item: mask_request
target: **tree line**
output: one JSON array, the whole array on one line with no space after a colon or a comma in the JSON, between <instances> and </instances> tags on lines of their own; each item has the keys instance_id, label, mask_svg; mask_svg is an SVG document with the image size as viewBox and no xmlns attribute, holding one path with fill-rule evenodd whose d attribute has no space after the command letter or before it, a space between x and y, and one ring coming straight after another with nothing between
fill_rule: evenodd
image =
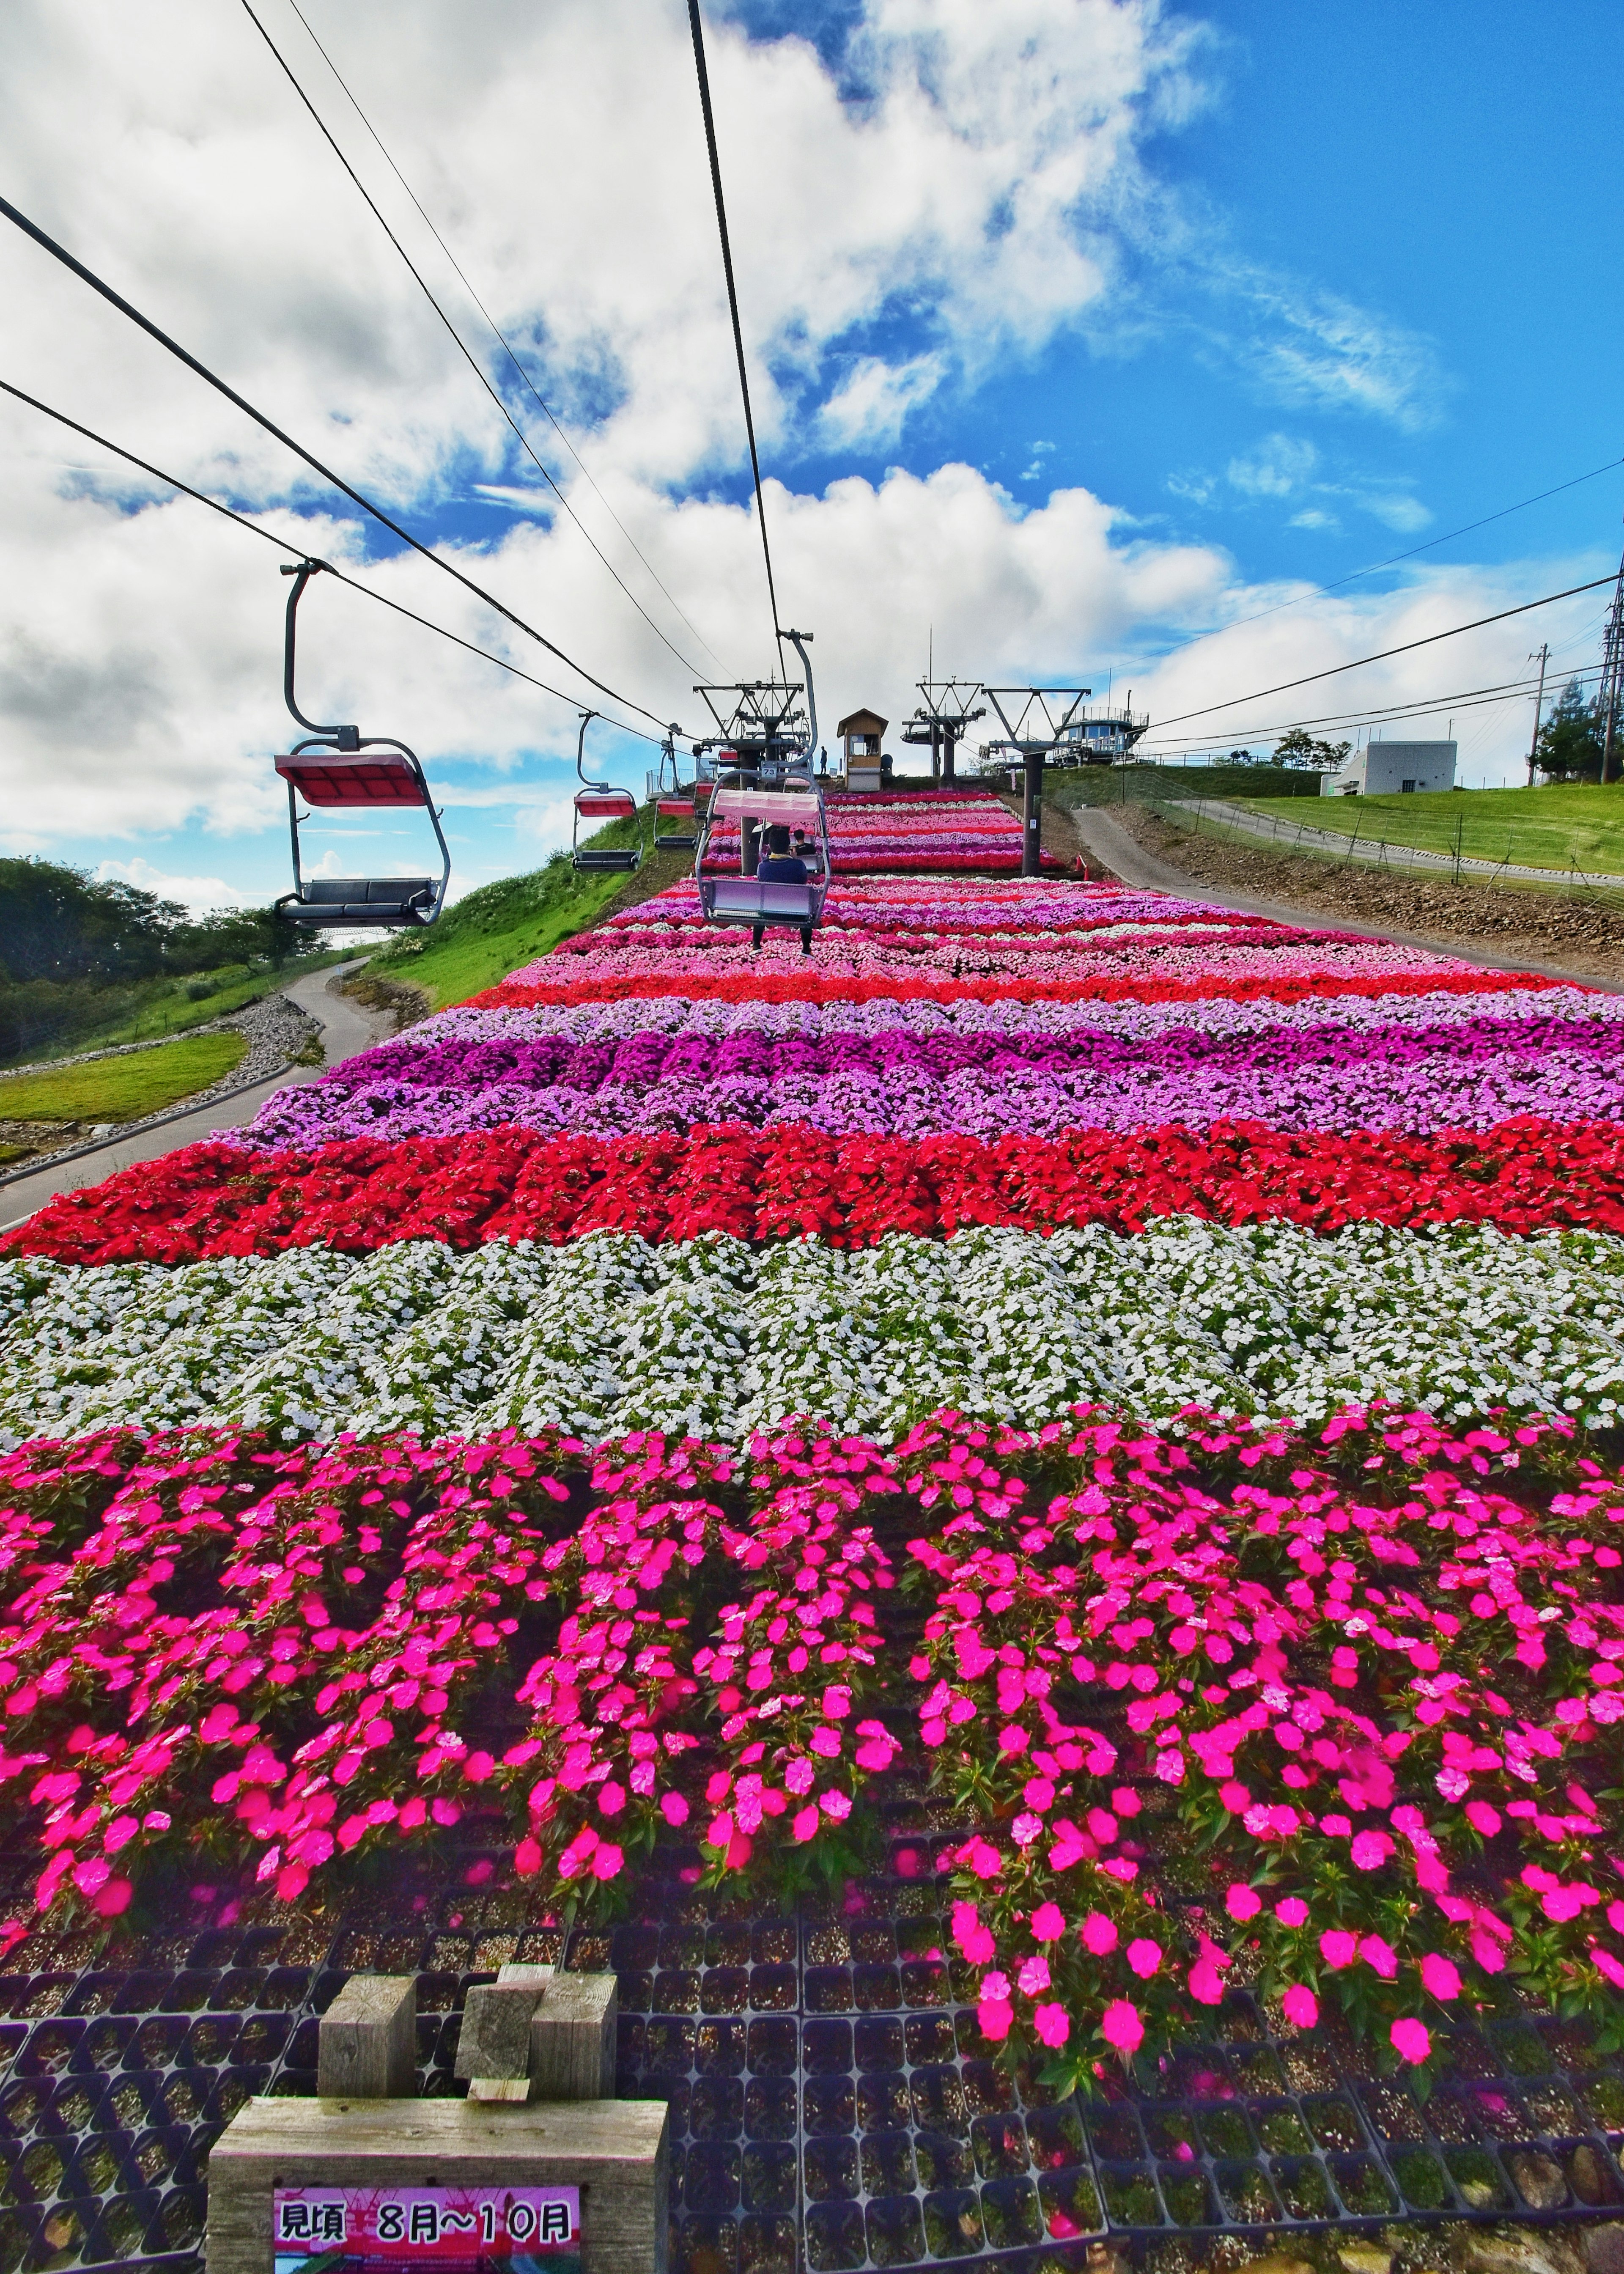
<instances>
[{"instance_id":1,"label":"tree line","mask_svg":"<svg viewBox=\"0 0 1624 2274\"><path fill-rule=\"evenodd\" d=\"M124 1000L132 1005L156 983L239 965L275 968L324 945L319 937L302 934L269 907L215 910L196 920L178 903L121 881L94 878L80 869L35 858L0 858L0 1058L61 1040L120 1016Z\"/></svg>"}]
</instances>

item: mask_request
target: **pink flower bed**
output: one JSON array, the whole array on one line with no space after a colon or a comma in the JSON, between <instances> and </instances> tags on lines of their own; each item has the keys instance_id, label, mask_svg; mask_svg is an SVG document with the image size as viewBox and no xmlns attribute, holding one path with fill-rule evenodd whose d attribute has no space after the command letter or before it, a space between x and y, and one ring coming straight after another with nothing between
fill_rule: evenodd
<instances>
[{"instance_id":1,"label":"pink flower bed","mask_svg":"<svg viewBox=\"0 0 1624 2274\"><path fill-rule=\"evenodd\" d=\"M1511 1971L1530 1994L1605 2019L1624 1979L1617 1736L1624 1713L1624 1488L1557 1428L1444 1430L1429 1416L1350 1414L1310 1442L1191 1419L1179 1440L1086 1413L1035 1441L938 1418L891 1449L791 1430L733 1450L643 1437L585 1454L563 1438L281 1449L243 1437L34 1446L0 1462L0 1566L6 1573L4 1809L12 1850L34 1853L43 1909L120 1916L162 1870L240 1866L289 1899L347 1858L419 1846L470 1817L549 1904L603 1900L659 1839L688 1844L690 1875L781 1890L856 1870L884 1843L882 1806L898 1762L924 1760L976 1827L910 1843L896 1867L953 1879L953 1976L990 2039L1047 2051L1059 2074L1167 2040L1234 1977L1304 2029L1328 1994L1408 2062ZM925 1633L906 1666L888 1656L902 1594L922 1604Z\"/></svg>"}]
</instances>

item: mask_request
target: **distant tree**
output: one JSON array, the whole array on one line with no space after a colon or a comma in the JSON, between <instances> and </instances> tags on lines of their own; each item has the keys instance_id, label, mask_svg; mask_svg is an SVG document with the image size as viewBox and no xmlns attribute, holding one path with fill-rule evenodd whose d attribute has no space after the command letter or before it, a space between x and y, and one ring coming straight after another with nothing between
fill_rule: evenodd
<instances>
[{"instance_id":1,"label":"distant tree","mask_svg":"<svg viewBox=\"0 0 1624 2274\"><path fill-rule=\"evenodd\" d=\"M1598 728L1594 707L1586 700L1578 679L1569 680L1553 713L1540 730L1533 758L1537 769L1551 781L1599 780L1604 745Z\"/></svg>"},{"instance_id":2,"label":"distant tree","mask_svg":"<svg viewBox=\"0 0 1624 2274\"><path fill-rule=\"evenodd\" d=\"M0 858L0 977L19 984L41 982L105 985L252 960L283 961L320 945L314 936L302 936L269 908L217 911L193 923L182 905L117 880L94 880L82 870L35 858Z\"/></svg>"},{"instance_id":3,"label":"distant tree","mask_svg":"<svg viewBox=\"0 0 1624 2274\"><path fill-rule=\"evenodd\" d=\"M1336 744L1310 736L1304 728L1297 727L1280 738L1274 754L1274 763L1280 767L1325 772L1338 772L1350 753L1351 745L1345 741Z\"/></svg>"}]
</instances>

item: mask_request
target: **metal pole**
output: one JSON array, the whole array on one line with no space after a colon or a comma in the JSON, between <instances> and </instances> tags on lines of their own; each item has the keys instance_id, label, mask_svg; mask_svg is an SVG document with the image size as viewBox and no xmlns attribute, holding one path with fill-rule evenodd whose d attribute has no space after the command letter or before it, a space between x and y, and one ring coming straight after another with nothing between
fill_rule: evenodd
<instances>
[{"instance_id":1,"label":"metal pole","mask_svg":"<svg viewBox=\"0 0 1624 2274\"><path fill-rule=\"evenodd\" d=\"M942 779L944 784L955 780L955 757L956 738L952 725L944 724L943 727L942 760Z\"/></svg>"},{"instance_id":2,"label":"metal pole","mask_svg":"<svg viewBox=\"0 0 1624 2274\"><path fill-rule=\"evenodd\" d=\"M1543 705L1543 690L1549 651L1548 643L1545 643L1538 652L1540 667L1534 726L1528 763L1528 787L1534 787L1535 761L1540 728Z\"/></svg>"},{"instance_id":3,"label":"metal pole","mask_svg":"<svg viewBox=\"0 0 1624 2274\"><path fill-rule=\"evenodd\" d=\"M1045 751L1039 749L1024 752L1023 830L1021 874L1025 878L1041 876L1041 848L1042 782Z\"/></svg>"}]
</instances>

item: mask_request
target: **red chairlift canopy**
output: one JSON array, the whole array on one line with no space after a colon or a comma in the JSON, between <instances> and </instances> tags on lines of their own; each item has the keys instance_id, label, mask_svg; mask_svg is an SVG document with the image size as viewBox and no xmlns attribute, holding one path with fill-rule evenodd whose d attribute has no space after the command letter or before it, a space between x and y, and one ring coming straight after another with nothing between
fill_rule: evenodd
<instances>
[{"instance_id":1,"label":"red chairlift canopy","mask_svg":"<svg viewBox=\"0 0 1624 2274\"><path fill-rule=\"evenodd\" d=\"M630 794L623 791L587 791L577 792L575 800L575 810L583 817L602 818L632 818L637 811L636 802Z\"/></svg>"},{"instance_id":2,"label":"red chairlift canopy","mask_svg":"<svg viewBox=\"0 0 1624 2274\"><path fill-rule=\"evenodd\" d=\"M275 770L313 807L423 807L428 802L418 774L405 758L395 754L340 756L325 750L275 757Z\"/></svg>"}]
</instances>

